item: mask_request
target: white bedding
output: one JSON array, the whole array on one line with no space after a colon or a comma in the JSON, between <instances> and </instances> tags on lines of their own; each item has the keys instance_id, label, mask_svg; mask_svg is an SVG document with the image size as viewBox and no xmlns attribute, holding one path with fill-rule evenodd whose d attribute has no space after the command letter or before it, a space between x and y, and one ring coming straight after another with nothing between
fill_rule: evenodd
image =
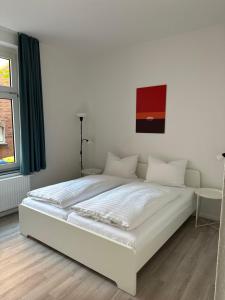
<instances>
[{"instance_id":1,"label":"white bedding","mask_svg":"<svg viewBox=\"0 0 225 300\"><path fill-rule=\"evenodd\" d=\"M185 211L188 216L192 214L194 210L193 199L194 194L194 190L190 188L179 188L180 192L180 196L173 201L169 203L148 219L141 225L135 229L130 231L125 231L116 227L88 218L82 217L78 215L74 212L69 214L67 221L72 224L101 235L123 244L129 246L134 250L143 249L148 242L156 237L163 229L167 227L172 220L177 218L178 215Z\"/></svg>"},{"instance_id":2,"label":"white bedding","mask_svg":"<svg viewBox=\"0 0 225 300\"><path fill-rule=\"evenodd\" d=\"M29 192L27 196L37 201L40 201L54 205L57 207L64 208L95 196L99 194L112 189L126 183L132 181L129 179L112 176L104 175L89 175L91 176L82 177L77 179L64 182L41 188L34 190Z\"/></svg>"},{"instance_id":3,"label":"white bedding","mask_svg":"<svg viewBox=\"0 0 225 300\"><path fill-rule=\"evenodd\" d=\"M29 198L25 198L22 202L22 204L35 209L41 212L43 212L55 217L62 219L67 220L68 214L72 212L70 208L71 207L63 208L59 208L48 203L45 203L40 201L32 200L34 199L27 197Z\"/></svg>"},{"instance_id":4,"label":"white bedding","mask_svg":"<svg viewBox=\"0 0 225 300\"><path fill-rule=\"evenodd\" d=\"M164 186L142 182L133 182L114 189L108 192L106 192L88 200L74 205L71 209L75 211L78 215L95 219L95 220L115 226L125 230L131 230L137 227L141 224L148 218L153 215L159 210L170 202L176 199L180 195L180 190Z\"/></svg>"}]
</instances>

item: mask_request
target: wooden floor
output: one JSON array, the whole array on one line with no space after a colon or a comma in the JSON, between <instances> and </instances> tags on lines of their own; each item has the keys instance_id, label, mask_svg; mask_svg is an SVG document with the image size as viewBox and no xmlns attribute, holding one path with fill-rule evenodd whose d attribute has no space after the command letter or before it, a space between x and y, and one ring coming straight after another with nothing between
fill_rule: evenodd
<instances>
[{"instance_id":1,"label":"wooden floor","mask_svg":"<svg viewBox=\"0 0 225 300\"><path fill-rule=\"evenodd\" d=\"M138 274L137 292L137 296L133 297L119 290L113 282L50 248L32 239L23 237L19 232L18 219L17 213L0 219L0 299L3 300L34 300L38 299L49 300L82 300L86 299L95 300L122 300L135 299L158 300L213 300L216 259L217 249L218 231L210 227L203 227L196 230L194 227L194 219L190 218L160 250L142 269Z\"/></svg>"}]
</instances>

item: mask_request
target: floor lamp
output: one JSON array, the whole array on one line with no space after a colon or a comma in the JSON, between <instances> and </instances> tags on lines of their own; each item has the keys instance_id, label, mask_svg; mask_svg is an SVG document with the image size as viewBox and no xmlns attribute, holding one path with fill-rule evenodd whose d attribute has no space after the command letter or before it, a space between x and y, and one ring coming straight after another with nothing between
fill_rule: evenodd
<instances>
[{"instance_id":1,"label":"floor lamp","mask_svg":"<svg viewBox=\"0 0 225 300\"><path fill-rule=\"evenodd\" d=\"M84 138L83 137L83 122L87 115L85 114L87 113L78 113L75 115L79 118L80 122L80 168L82 173L83 167L83 143L92 143L92 141L88 139Z\"/></svg>"},{"instance_id":2,"label":"floor lamp","mask_svg":"<svg viewBox=\"0 0 225 300\"><path fill-rule=\"evenodd\" d=\"M225 153L223 153L217 157L220 161L221 160L223 159L224 163L223 186L222 193L221 214L220 219L220 225L219 240L218 246L217 267L216 272L215 291L215 295L214 300L224 300L225 298Z\"/></svg>"}]
</instances>

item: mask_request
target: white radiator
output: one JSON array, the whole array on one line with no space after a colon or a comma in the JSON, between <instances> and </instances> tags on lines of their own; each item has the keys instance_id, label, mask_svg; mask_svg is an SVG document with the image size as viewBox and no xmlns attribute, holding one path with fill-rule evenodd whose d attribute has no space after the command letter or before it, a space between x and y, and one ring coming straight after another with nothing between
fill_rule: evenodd
<instances>
[{"instance_id":1,"label":"white radiator","mask_svg":"<svg viewBox=\"0 0 225 300\"><path fill-rule=\"evenodd\" d=\"M19 175L19 176L4 178L5 179L0 179L0 212L6 211L10 209L16 208L19 205L30 189L30 176L25 176Z\"/></svg>"}]
</instances>

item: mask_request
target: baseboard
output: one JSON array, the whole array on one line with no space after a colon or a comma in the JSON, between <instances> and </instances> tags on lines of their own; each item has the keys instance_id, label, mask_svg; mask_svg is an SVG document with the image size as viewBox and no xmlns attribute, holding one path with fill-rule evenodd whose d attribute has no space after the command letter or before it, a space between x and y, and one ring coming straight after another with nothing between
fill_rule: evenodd
<instances>
[{"instance_id":1,"label":"baseboard","mask_svg":"<svg viewBox=\"0 0 225 300\"><path fill-rule=\"evenodd\" d=\"M18 212L18 208L17 207L6 211L0 212L0 217L1 217L11 214Z\"/></svg>"}]
</instances>

